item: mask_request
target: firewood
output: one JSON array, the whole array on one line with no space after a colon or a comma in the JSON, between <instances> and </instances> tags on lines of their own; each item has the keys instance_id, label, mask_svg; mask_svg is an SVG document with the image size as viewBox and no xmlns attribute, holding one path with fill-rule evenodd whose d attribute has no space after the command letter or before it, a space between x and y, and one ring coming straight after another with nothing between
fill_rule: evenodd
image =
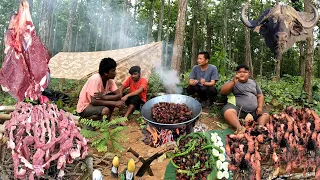
<instances>
[{"instance_id":1,"label":"firewood","mask_svg":"<svg viewBox=\"0 0 320 180\"><path fill-rule=\"evenodd\" d=\"M15 107L13 106L0 106L0 112L11 112L15 110Z\"/></svg>"}]
</instances>

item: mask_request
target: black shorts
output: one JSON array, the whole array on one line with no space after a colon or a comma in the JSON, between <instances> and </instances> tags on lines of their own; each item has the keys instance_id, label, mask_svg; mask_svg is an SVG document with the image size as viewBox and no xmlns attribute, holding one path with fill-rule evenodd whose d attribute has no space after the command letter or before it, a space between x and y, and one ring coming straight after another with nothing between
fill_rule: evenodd
<instances>
[{"instance_id":1,"label":"black shorts","mask_svg":"<svg viewBox=\"0 0 320 180\"><path fill-rule=\"evenodd\" d=\"M125 103L128 107L130 104L134 105L135 109L136 110L140 110L140 106L144 104L144 100L143 102L142 99L137 95L133 96L128 97L128 98Z\"/></svg>"},{"instance_id":2,"label":"black shorts","mask_svg":"<svg viewBox=\"0 0 320 180\"><path fill-rule=\"evenodd\" d=\"M87 118L95 115L97 116L101 116L102 112L102 110L107 106L94 106L90 104L80 113L78 114L83 118Z\"/></svg>"},{"instance_id":3,"label":"black shorts","mask_svg":"<svg viewBox=\"0 0 320 180\"><path fill-rule=\"evenodd\" d=\"M256 122L257 120L261 115L257 115L256 112L257 111L250 112L246 112L242 110L241 111L239 116L239 114L240 108L232 104L228 103L222 108L222 115L224 115L224 114L228 109L232 109L236 110L237 114L238 114L240 119L244 119L247 115L248 114L250 113L253 117ZM266 113L267 113L267 112L263 110L263 114Z\"/></svg>"}]
</instances>

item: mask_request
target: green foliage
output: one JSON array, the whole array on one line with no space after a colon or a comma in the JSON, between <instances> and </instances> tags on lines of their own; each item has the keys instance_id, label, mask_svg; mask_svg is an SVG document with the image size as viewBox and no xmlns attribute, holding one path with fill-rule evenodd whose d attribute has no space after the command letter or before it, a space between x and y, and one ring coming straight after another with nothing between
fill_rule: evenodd
<instances>
[{"instance_id":1,"label":"green foliage","mask_svg":"<svg viewBox=\"0 0 320 180\"><path fill-rule=\"evenodd\" d=\"M233 61L232 61L228 58L227 57L226 53L223 47L215 46L216 50L214 54L211 57L209 63L214 65L216 66L218 70L220 75L224 75L224 76L229 74L232 73L232 69L236 67L238 65Z\"/></svg>"},{"instance_id":2,"label":"green foliage","mask_svg":"<svg viewBox=\"0 0 320 180\"><path fill-rule=\"evenodd\" d=\"M153 71L152 72L152 73L149 78L148 81L148 91L149 95L154 96L156 96L157 93L165 92L165 90L162 79Z\"/></svg>"},{"instance_id":3,"label":"green foliage","mask_svg":"<svg viewBox=\"0 0 320 180\"><path fill-rule=\"evenodd\" d=\"M7 106L16 104L16 100L11 96L7 93L2 91L0 93L0 101L1 105L7 105Z\"/></svg>"},{"instance_id":4,"label":"green foliage","mask_svg":"<svg viewBox=\"0 0 320 180\"><path fill-rule=\"evenodd\" d=\"M262 78L258 78L257 81L261 88L264 94L265 99L265 103L272 106L275 111L282 110L287 106L291 105L297 107L303 107L307 106L319 111L320 103L319 98L320 92L319 83L320 83L319 79L314 79L313 84L313 100L310 104L307 100L307 94L303 90L303 79L299 76L295 76L285 75L279 82L275 82Z\"/></svg>"},{"instance_id":5,"label":"green foliage","mask_svg":"<svg viewBox=\"0 0 320 180\"><path fill-rule=\"evenodd\" d=\"M80 122L83 125L92 127L95 129L99 129L97 130L93 130L83 129L81 130L81 134L85 137L90 139L92 143L91 142L91 146L96 148L99 152L104 152L112 150L122 151L124 149L123 148L120 143L121 140L125 138L120 133L128 128L124 126L117 126L121 123L127 121L127 118L123 117L119 117L121 118L117 118L110 121L106 121L104 117L102 121L96 121L88 119L81 119Z\"/></svg>"}]
</instances>

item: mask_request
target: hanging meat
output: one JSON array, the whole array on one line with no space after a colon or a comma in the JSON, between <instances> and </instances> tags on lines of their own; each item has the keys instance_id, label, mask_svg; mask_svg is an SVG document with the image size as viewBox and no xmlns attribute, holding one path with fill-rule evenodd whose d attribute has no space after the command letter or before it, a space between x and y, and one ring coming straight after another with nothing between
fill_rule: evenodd
<instances>
[{"instance_id":1,"label":"hanging meat","mask_svg":"<svg viewBox=\"0 0 320 180\"><path fill-rule=\"evenodd\" d=\"M40 36L36 36L36 31L31 18L28 1L24 0L20 5L19 9L17 14L13 15L10 21L9 26L4 38L5 42L5 57L4 62L0 71L0 83L2 86L3 90L8 91L10 95L19 101L23 101L26 97L35 100L41 96L41 92L48 86L49 80L49 70L48 65L50 58L50 53L44 46L40 40Z\"/></svg>"}]
</instances>

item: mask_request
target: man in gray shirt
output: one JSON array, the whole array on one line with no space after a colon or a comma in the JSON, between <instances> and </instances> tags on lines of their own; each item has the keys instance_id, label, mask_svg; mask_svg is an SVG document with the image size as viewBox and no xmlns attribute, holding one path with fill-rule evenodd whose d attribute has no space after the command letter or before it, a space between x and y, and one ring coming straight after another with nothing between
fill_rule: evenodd
<instances>
[{"instance_id":1,"label":"man in gray shirt","mask_svg":"<svg viewBox=\"0 0 320 180\"><path fill-rule=\"evenodd\" d=\"M194 95L196 92L203 103L204 106L207 107L211 106L212 104L216 99L217 95L217 91L215 87L215 83L219 80L219 75L216 66L209 64L209 61L210 57L208 52L202 52L198 53L198 65L194 66L191 73L189 77L189 86L187 87L187 91L188 95Z\"/></svg>"},{"instance_id":2,"label":"man in gray shirt","mask_svg":"<svg viewBox=\"0 0 320 180\"><path fill-rule=\"evenodd\" d=\"M236 69L237 72L232 81L228 82L221 87L221 94L226 95L232 92L235 97L235 102L232 103L230 102L223 107L222 112L225 120L233 127L237 129L235 134L238 133L244 133L245 129L240 123L238 118L238 114L240 113L239 118L245 118L249 113L253 116L255 121L258 121L259 126L264 126L268 122L269 118L269 114L263 111L264 97L260 88L255 81L249 78L249 67L245 65L239 65Z\"/></svg>"}]
</instances>

